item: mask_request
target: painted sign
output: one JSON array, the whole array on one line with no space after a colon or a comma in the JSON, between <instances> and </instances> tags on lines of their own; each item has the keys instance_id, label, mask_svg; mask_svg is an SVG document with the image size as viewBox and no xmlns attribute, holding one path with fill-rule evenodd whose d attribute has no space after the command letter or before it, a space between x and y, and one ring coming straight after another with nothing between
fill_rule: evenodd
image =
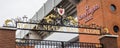
<instances>
[{"instance_id":1,"label":"painted sign","mask_svg":"<svg viewBox=\"0 0 120 48\"><path fill-rule=\"evenodd\" d=\"M82 33L93 34L99 35L100 34L100 30L96 29L89 29L79 28L81 34Z\"/></svg>"},{"instance_id":2,"label":"painted sign","mask_svg":"<svg viewBox=\"0 0 120 48\"><path fill-rule=\"evenodd\" d=\"M78 19L79 21L84 19L85 24L86 23L94 18L93 17L94 12L100 8L99 5L95 4L97 5L93 6L90 10L90 7L88 5L85 7L86 11L86 13L82 14L79 16L78 15Z\"/></svg>"}]
</instances>

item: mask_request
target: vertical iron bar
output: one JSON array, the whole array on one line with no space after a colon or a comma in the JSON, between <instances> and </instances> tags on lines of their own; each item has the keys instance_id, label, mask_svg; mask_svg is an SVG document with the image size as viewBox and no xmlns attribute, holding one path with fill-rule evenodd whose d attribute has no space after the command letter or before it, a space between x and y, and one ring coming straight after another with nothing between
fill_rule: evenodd
<instances>
[{"instance_id":1,"label":"vertical iron bar","mask_svg":"<svg viewBox=\"0 0 120 48\"><path fill-rule=\"evenodd\" d=\"M61 42L61 47L64 48L64 42Z\"/></svg>"}]
</instances>

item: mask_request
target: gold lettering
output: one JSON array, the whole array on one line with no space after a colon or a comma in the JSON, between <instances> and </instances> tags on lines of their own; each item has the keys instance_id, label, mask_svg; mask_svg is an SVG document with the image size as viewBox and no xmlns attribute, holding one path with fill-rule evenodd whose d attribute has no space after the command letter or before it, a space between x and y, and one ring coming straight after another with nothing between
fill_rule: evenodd
<instances>
[{"instance_id":1,"label":"gold lettering","mask_svg":"<svg viewBox=\"0 0 120 48\"><path fill-rule=\"evenodd\" d=\"M100 31L99 30L91 29L84 29L83 31L84 33L93 34L100 34Z\"/></svg>"},{"instance_id":2,"label":"gold lettering","mask_svg":"<svg viewBox=\"0 0 120 48\"><path fill-rule=\"evenodd\" d=\"M43 25L43 30L48 30L48 29L47 25Z\"/></svg>"}]
</instances>

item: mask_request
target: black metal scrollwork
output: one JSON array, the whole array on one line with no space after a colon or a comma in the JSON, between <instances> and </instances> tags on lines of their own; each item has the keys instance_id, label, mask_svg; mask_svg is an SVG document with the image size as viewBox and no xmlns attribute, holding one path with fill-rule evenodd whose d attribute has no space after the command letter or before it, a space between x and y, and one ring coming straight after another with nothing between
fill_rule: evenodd
<instances>
[{"instance_id":1,"label":"black metal scrollwork","mask_svg":"<svg viewBox=\"0 0 120 48\"><path fill-rule=\"evenodd\" d=\"M67 17L65 16L66 17L58 15L56 16L53 14L51 14L49 15L44 18L44 22L46 22L48 24L59 25L72 26L76 26L78 24L74 17L70 16Z\"/></svg>"}]
</instances>

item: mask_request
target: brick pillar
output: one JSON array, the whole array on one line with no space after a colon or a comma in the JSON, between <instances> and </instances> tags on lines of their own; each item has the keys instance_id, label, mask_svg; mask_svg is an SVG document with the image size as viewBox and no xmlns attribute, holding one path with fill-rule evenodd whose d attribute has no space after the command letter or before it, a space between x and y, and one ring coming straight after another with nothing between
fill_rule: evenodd
<instances>
[{"instance_id":1,"label":"brick pillar","mask_svg":"<svg viewBox=\"0 0 120 48\"><path fill-rule=\"evenodd\" d=\"M104 44L103 45L103 48L118 48L117 43L118 45L117 40L118 35L102 35L100 38L100 43Z\"/></svg>"},{"instance_id":2,"label":"brick pillar","mask_svg":"<svg viewBox=\"0 0 120 48\"><path fill-rule=\"evenodd\" d=\"M0 28L0 48L15 48L16 44L15 46L15 31L17 30L3 28Z\"/></svg>"}]
</instances>

